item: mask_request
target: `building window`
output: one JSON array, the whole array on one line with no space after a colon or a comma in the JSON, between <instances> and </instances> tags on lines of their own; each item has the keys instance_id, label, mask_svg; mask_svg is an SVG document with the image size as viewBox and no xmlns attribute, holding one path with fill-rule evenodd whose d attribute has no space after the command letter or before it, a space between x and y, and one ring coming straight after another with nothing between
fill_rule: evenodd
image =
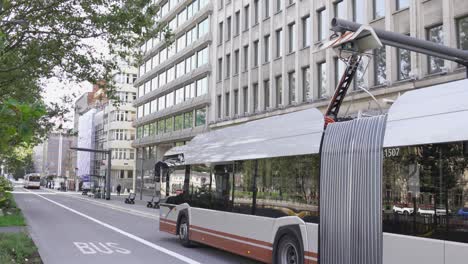
<instances>
[{"instance_id":1,"label":"building window","mask_svg":"<svg viewBox=\"0 0 468 264\"><path fill-rule=\"evenodd\" d=\"M243 90L243 109L244 113L247 113L248 111L248 87L244 87Z\"/></svg>"},{"instance_id":2,"label":"building window","mask_svg":"<svg viewBox=\"0 0 468 264\"><path fill-rule=\"evenodd\" d=\"M238 90L234 90L234 115L238 115L239 111L238 113L239 108L238 110L239 98L239 92Z\"/></svg>"},{"instance_id":3,"label":"building window","mask_svg":"<svg viewBox=\"0 0 468 264\"><path fill-rule=\"evenodd\" d=\"M226 56L226 78L229 78L230 76L230 72L231 60L231 56L232 55L228 54Z\"/></svg>"},{"instance_id":4,"label":"building window","mask_svg":"<svg viewBox=\"0 0 468 264\"><path fill-rule=\"evenodd\" d=\"M264 17L265 19L270 17L270 13L269 6L270 1L268 0L264 0L263 4L264 10Z\"/></svg>"},{"instance_id":5,"label":"building window","mask_svg":"<svg viewBox=\"0 0 468 264\"><path fill-rule=\"evenodd\" d=\"M334 9L335 17L344 19L348 16L346 16L346 11L344 7L344 3L343 0L341 0L334 3Z\"/></svg>"},{"instance_id":6,"label":"building window","mask_svg":"<svg viewBox=\"0 0 468 264\"><path fill-rule=\"evenodd\" d=\"M249 5L248 5L244 7L244 30L248 30L249 26Z\"/></svg>"},{"instance_id":7,"label":"building window","mask_svg":"<svg viewBox=\"0 0 468 264\"><path fill-rule=\"evenodd\" d=\"M218 45L222 45L221 44L223 40L223 22L220 22L219 25L218 40Z\"/></svg>"},{"instance_id":8,"label":"building window","mask_svg":"<svg viewBox=\"0 0 468 264\"><path fill-rule=\"evenodd\" d=\"M284 0L276 0L276 12L280 12L281 11L283 7L282 8L282 4Z\"/></svg>"},{"instance_id":9,"label":"building window","mask_svg":"<svg viewBox=\"0 0 468 264\"><path fill-rule=\"evenodd\" d=\"M218 115L217 113L218 119L221 119L222 115L222 97L223 96L219 95L217 97L217 109Z\"/></svg>"},{"instance_id":10,"label":"building window","mask_svg":"<svg viewBox=\"0 0 468 264\"><path fill-rule=\"evenodd\" d=\"M288 25L288 41L289 43L288 48L289 53L291 53L295 51L296 36L295 29L295 23L293 23Z\"/></svg>"},{"instance_id":11,"label":"building window","mask_svg":"<svg viewBox=\"0 0 468 264\"><path fill-rule=\"evenodd\" d=\"M184 125L184 115L182 114L175 116L175 120L174 129L175 131L182 130Z\"/></svg>"},{"instance_id":12,"label":"building window","mask_svg":"<svg viewBox=\"0 0 468 264\"><path fill-rule=\"evenodd\" d=\"M302 33L303 41L303 47L309 47L311 43L311 29L310 16L308 16L303 18L302 19L302 29L303 35Z\"/></svg>"},{"instance_id":13,"label":"building window","mask_svg":"<svg viewBox=\"0 0 468 264\"><path fill-rule=\"evenodd\" d=\"M375 85L381 85L385 84L386 80L386 57L385 46L380 47L382 48L376 49L374 51L374 71Z\"/></svg>"},{"instance_id":14,"label":"building window","mask_svg":"<svg viewBox=\"0 0 468 264\"><path fill-rule=\"evenodd\" d=\"M133 172L132 170L128 170L127 173L127 178L133 178ZM134 150L131 150L130 155L133 156L134 156L133 151ZM132 160L135 158L129 158Z\"/></svg>"},{"instance_id":15,"label":"building window","mask_svg":"<svg viewBox=\"0 0 468 264\"><path fill-rule=\"evenodd\" d=\"M468 17L463 17L465 18L458 19L457 22L457 30L458 44L458 48L464 50L468 50Z\"/></svg>"},{"instance_id":16,"label":"building window","mask_svg":"<svg viewBox=\"0 0 468 264\"><path fill-rule=\"evenodd\" d=\"M290 103L296 102L296 76L295 71L291 71L293 72L289 72L288 75L289 100Z\"/></svg>"},{"instance_id":17,"label":"building window","mask_svg":"<svg viewBox=\"0 0 468 264\"><path fill-rule=\"evenodd\" d=\"M366 18L364 6L364 1L366 0L353 0L353 21L359 23L359 24L363 24L366 23Z\"/></svg>"},{"instance_id":18,"label":"building window","mask_svg":"<svg viewBox=\"0 0 468 264\"><path fill-rule=\"evenodd\" d=\"M198 33L199 37L201 37L208 33L209 33L210 27L209 20L207 17L206 19L199 23L198 26ZM185 38L184 39L185 41Z\"/></svg>"},{"instance_id":19,"label":"building window","mask_svg":"<svg viewBox=\"0 0 468 264\"><path fill-rule=\"evenodd\" d=\"M193 112L186 112L188 113L184 113L184 127L185 129L190 128L193 126Z\"/></svg>"},{"instance_id":20,"label":"building window","mask_svg":"<svg viewBox=\"0 0 468 264\"><path fill-rule=\"evenodd\" d=\"M243 55L243 61L244 59L243 66L244 64L243 70L245 73L248 69L248 45L246 45L245 47L244 45L243 52L244 50Z\"/></svg>"},{"instance_id":21,"label":"building window","mask_svg":"<svg viewBox=\"0 0 468 264\"><path fill-rule=\"evenodd\" d=\"M264 83L264 103L265 109L269 108L270 106L270 82L269 80L265 80Z\"/></svg>"},{"instance_id":22,"label":"building window","mask_svg":"<svg viewBox=\"0 0 468 264\"><path fill-rule=\"evenodd\" d=\"M309 100L307 99L312 99L312 93L310 87L310 67L308 66L303 68L302 69L302 81L303 93L304 101Z\"/></svg>"},{"instance_id":23,"label":"building window","mask_svg":"<svg viewBox=\"0 0 468 264\"><path fill-rule=\"evenodd\" d=\"M443 32L443 28L442 24L437 26L433 27L427 29L427 39L438 44L443 44L444 40ZM441 72L443 67L444 67L444 60L440 58L431 56L428 56L428 72L431 73L436 73Z\"/></svg>"},{"instance_id":24,"label":"building window","mask_svg":"<svg viewBox=\"0 0 468 264\"><path fill-rule=\"evenodd\" d=\"M170 117L166 119L165 122L165 132L168 133L173 131L173 119L174 118Z\"/></svg>"},{"instance_id":25,"label":"building window","mask_svg":"<svg viewBox=\"0 0 468 264\"><path fill-rule=\"evenodd\" d=\"M239 50L235 50L234 53L234 75L237 75L239 72Z\"/></svg>"},{"instance_id":26,"label":"building window","mask_svg":"<svg viewBox=\"0 0 468 264\"><path fill-rule=\"evenodd\" d=\"M231 17L229 17L228 16L227 21L226 27L227 25L226 31L227 35L226 37L226 41L230 40L231 38Z\"/></svg>"},{"instance_id":27,"label":"building window","mask_svg":"<svg viewBox=\"0 0 468 264\"><path fill-rule=\"evenodd\" d=\"M276 106L282 105L283 103L282 97L283 97L282 79L282 76L277 76L275 77L276 95Z\"/></svg>"},{"instance_id":28,"label":"building window","mask_svg":"<svg viewBox=\"0 0 468 264\"><path fill-rule=\"evenodd\" d=\"M385 16L385 0L374 0L373 3L373 18L376 19L380 18Z\"/></svg>"},{"instance_id":29,"label":"building window","mask_svg":"<svg viewBox=\"0 0 468 264\"><path fill-rule=\"evenodd\" d=\"M282 29L278 29L277 31L276 29L276 58L278 58L282 56Z\"/></svg>"},{"instance_id":30,"label":"building window","mask_svg":"<svg viewBox=\"0 0 468 264\"><path fill-rule=\"evenodd\" d=\"M195 110L195 126L204 126L206 123L206 108L202 108Z\"/></svg>"},{"instance_id":31,"label":"building window","mask_svg":"<svg viewBox=\"0 0 468 264\"><path fill-rule=\"evenodd\" d=\"M208 77L204 77L204 78L197 80L196 85L196 96L200 96L204 95L208 93Z\"/></svg>"},{"instance_id":32,"label":"building window","mask_svg":"<svg viewBox=\"0 0 468 264\"><path fill-rule=\"evenodd\" d=\"M257 67L258 66L259 56L258 45L259 47L259 42L258 40L253 42L253 67Z\"/></svg>"},{"instance_id":33,"label":"building window","mask_svg":"<svg viewBox=\"0 0 468 264\"><path fill-rule=\"evenodd\" d=\"M400 80L404 80L409 78L411 76L409 76L411 69L411 59L410 52L409 50L397 48L397 52L398 72L398 79Z\"/></svg>"},{"instance_id":34,"label":"building window","mask_svg":"<svg viewBox=\"0 0 468 264\"><path fill-rule=\"evenodd\" d=\"M235 14L235 32L234 32L236 36L240 34L240 11L237 11Z\"/></svg>"},{"instance_id":35,"label":"building window","mask_svg":"<svg viewBox=\"0 0 468 264\"><path fill-rule=\"evenodd\" d=\"M197 109L195 114L196 118L195 116L196 121L195 126L204 126L206 123L206 109L204 108L200 108L202 109Z\"/></svg>"},{"instance_id":36,"label":"building window","mask_svg":"<svg viewBox=\"0 0 468 264\"><path fill-rule=\"evenodd\" d=\"M337 87L340 81L340 80L344 73L346 68L346 65L341 59L337 58L336 58L334 59L335 65L334 64L335 70L335 87ZM363 62L359 63L362 64L362 63Z\"/></svg>"},{"instance_id":37,"label":"building window","mask_svg":"<svg viewBox=\"0 0 468 264\"><path fill-rule=\"evenodd\" d=\"M405 9L403 8L408 8L410 4L410 1L408 0L397 0L396 3L396 10Z\"/></svg>"},{"instance_id":38,"label":"building window","mask_svg":"<svg viewBox=\"0 0 468 264\"><path fill-rule=\"evenodd\" d=\"M270 35L268 35L264 37L264 62L266 63L270 61Z\"/></svg>"},{"instance_id":39,"label":"building window","mask_svg":"<svg viewBox=\"0 0 468 264\"><path fill-rule=\"evenodd\" d=\"M225 116L228 117L230 116L230 95L231 94L227 93L225 95Z\"/></svg>"},{"instance_id":40,"label":"building window","mask_svg":"<svg viewBox=\"0 0 468 264\"><path fill-rule=\"evenodd\" d=\"M254 83L253 86L253 98L254 112L258 111L259 110L258 105L258 99L259 101L258 92L258 83Z\"/></svg>"},{"instance_id":41,"label":"building window","mask_svg":"<svg viewBox=\"0 0 468 264\"><path fill-rule=\"evenodd\" d=\"M258 24L259 20L259 0L254 0L254 10L253 17L254 15L253 21L254 19L254 25L257 24Z\"/></svg>"},{"instance_id":42,"label":"building window","mask_svg":"<svg viewBox=\"0 0 468 264\"><path fill-rule=\"evenodd\" d=\"M326 9L322 9L317 12L318 24L318 40L320 41L326 39L328 36L328 18Z\"/></svg>"},{"instance_id":43,"label":"building window","mask_svg":"<svg viewBox=\"0 0 468 264\"><path fill-rule=\"evenodd\" d=\"M218 81L221 81L222 79L222 58L219 58L218 61L218 66L217 77Z\"/></svg>"},{"instance_id":44,"label":"building window","mask_svg":"<svg viewBox=\"0 0 468 264\"><path fill-rule=\"evenodd\" d=\"M325 98L328 96L327 81L326 66L327 68L326 62L322 62L317 64L318 74L318 97L321 98Z\"/></svg>"}]
</instances>

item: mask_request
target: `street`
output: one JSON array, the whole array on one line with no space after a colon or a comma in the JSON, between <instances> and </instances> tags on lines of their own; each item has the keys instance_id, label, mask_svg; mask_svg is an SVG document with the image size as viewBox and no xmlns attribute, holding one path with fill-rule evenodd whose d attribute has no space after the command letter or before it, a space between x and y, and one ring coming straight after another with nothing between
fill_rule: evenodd
<instances>
[{"instance_id":1,"label":"street","mask_svg":"<svg viewBox=\"0 0 468 264\"><path fill-rule=\"evenodd\" d=\"M45 264L66 263L171 263L256 263L250 260L206 246L201 245L191 248L186 248L180 245L177 237L159 231L158 216L160 212L156 209L148 209L141 204L127 205L119 200L104 201L82 196L76 193L70 193L56 192L44 189L36 190L27 190L17 185L14 191L15 198L19 208L21 208L26 219L31 236L39 249L40 255Z\"/></svg>"}]
</instances>

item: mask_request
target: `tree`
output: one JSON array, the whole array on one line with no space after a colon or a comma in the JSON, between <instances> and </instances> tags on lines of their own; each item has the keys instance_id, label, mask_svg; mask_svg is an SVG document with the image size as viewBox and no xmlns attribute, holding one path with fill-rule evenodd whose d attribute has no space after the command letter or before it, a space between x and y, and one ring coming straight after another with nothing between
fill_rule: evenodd
<instances>
[{"instance_id":1,"label":"tree","mask_svg":"<svg viewBox=\"0 0 468 264\"><path fill-rule=\"evenodd\" d=\"M35 144L52 126L50 119L65 114L59 105L45 106L42 99L42 80L53 77L79 82L86 81L93 83L104 81L109 98L113 98L112 74L117 68L115 57L123 58L132 64L141 60L141 55L136 47L158 32L162 32L170 40L170 32L164 24L157 24L155 20L159 7L144 0L121 1L117 0L88 0L84 1L70 0L0 0L0 134L0 160L7 149L26 144ZM98 41L106 43L104 47L111 55L97 49L93 44ZM134 58L133 62L128 58Z\"/></svg>"}]
</instances>

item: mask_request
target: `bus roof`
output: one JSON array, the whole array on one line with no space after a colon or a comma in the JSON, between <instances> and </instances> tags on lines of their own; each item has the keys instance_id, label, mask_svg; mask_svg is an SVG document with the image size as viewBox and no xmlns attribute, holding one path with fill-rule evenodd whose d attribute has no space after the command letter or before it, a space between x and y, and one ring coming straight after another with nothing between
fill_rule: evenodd
<instances>
[{"instance_id":1,"label":"bus roof","mask_svg":"<svg viewBox=\"0 0 468 264\"><path fill-rule=\"evenodd\" d=\"M435 143L462 141L468 140L468 98L468 78L463 80L455 81L408 92L399 97L389 110L388 114L386 130L384 141L384 147L417 145Z\"/></svg>"},{"instance_id":2,"label":"bus roof","mask_svg":"<svg viewBox=\"0 0 468 264\"><path fill-rule=\"evenodd\" d=\"M265 118L229 127L219 129L198 135L190 141L187 145L174 148L168 151L165 156L171 156L179 154L184 154L185 164L193 164L214 163L241 160L311 154L319 153L320 144L324 126L324 121L323 114L316 108L309 109Z\"/></svg>"}]
</instances>

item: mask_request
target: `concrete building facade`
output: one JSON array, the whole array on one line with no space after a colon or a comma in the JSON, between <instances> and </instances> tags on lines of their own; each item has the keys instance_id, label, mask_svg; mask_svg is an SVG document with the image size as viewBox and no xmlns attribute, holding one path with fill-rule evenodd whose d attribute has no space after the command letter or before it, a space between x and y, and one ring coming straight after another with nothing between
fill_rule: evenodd
<instances>
[{"instance_id":1,"label":"concrete building facade","mask_svg":"<svg viewBox=\"0 0 468 264\"><path fill-rule=\"evenodd\" d=\"M150 193L154 186L152 179L154 163L169 149L175 145L183 144L198 134L207 130L209 106L211 101L209 93L212 80L211 54L212 50L212 37L214 2L206 0L170 0L168 1L152 1L161 6L158 17L159 21L168 25L174 36L174 41L169 45L163 40L164 36L156 36L142 45L141 49L144 54L143 63L139 68L139 77L134 84L138 89L138 96L134 104L137 108L137 119L134 123L137 130L137 137L133 144L137 151L137 175L140 175L136 188L146 188ZM141 181L141 175L144 175L145 180Z\"/></svg>"},{"instance_id":2,"label":"concrete building facade","mask_svg":"<svg viewBox=\"0 0 468 264\"><path fill-rule=\"evenodd\" d=\"M321 50L322 46L333 33L330 29L330 22L333 16L435 42L456 48L468 49L468 1L462 0L289 0L228 0L206 1L162 0L154 3L161 5L160 20L168 23L175 35L175 40L169 49L157 36L141 46L145 60L140 67L139 76L135 84L139 91L135 105L138 109L137 120L133 123L137 128L137 137L133 146L138 149L137 174L149 179L154 161L159 160L170 147L183 144L197 134L205 131L270 116L313 107L324 111L346 66L331 49ZM455 63L393 47L385 46L365 56L342 108L340 116L374 115L386 111L393 100L406 91L464 78L466 70ZM197 127L196 116L199 108L206 112L203 125ZM200 59L204 60L202 51L207 46L208 62L202 65L197 64ZM207 84L198 97L198 80L202 88L205 76ZM376 97L376 102L362 89L366 89ZM208 20L209 29L203 25ZM190 96L195 88L195 98Z\"/></svg>"}]
</instances>

